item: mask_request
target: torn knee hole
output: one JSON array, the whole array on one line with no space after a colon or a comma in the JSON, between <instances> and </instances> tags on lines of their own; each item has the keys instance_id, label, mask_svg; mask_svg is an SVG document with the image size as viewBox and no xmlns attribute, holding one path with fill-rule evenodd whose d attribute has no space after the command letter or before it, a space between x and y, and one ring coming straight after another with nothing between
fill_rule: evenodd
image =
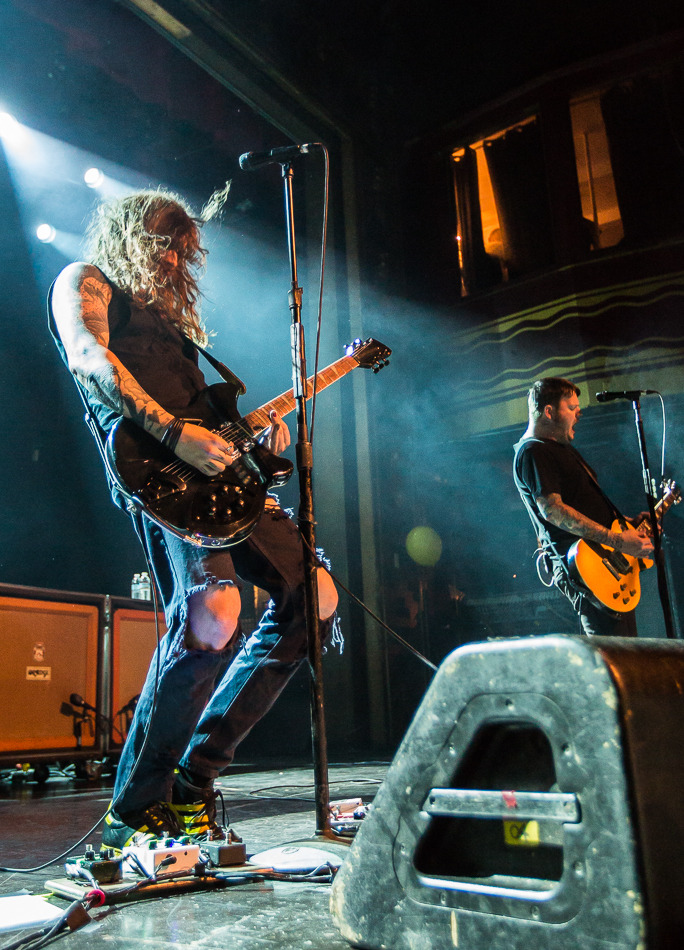
<instances>
[{"instance_id":1,"label":"torn knee hole","mask_svg":"<svg viewBox=\"0 0 684 950\"><path fill-rule=\"evenodd\" d=\"M234 585L216 584L194 592L187 601L185 644L188 648L218 652L227 648L239 630L240 597L238 589Z\"/></svg>"}]
</instances>

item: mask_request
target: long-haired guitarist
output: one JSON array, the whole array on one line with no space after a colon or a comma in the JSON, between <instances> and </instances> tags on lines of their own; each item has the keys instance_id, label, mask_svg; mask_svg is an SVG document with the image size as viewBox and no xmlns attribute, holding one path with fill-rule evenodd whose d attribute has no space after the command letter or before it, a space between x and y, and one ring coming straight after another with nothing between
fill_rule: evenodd
<instances>
[{"instance_id":1,"label":"long-haired guitarist","mask_svg":"<svg viewBox=\"0 0 684 950\"><path fill-rule=\"evenodd\" d=\"M576 583L569 574L566 555L578 538L608 546L616 552L636 558L648 557L654 550L648 534L636 530L625 518L621 532L611 528L619 514L598 484L595 474L572 444L576 425L581 415L578 386L567 379L548 377L535 381L528 393L529 426L515 447L514 470L515 483L536 528L541 549L551 567L553 582L569 599L579 616L583 633L599 635L637 636L633 610L619 613L595 602L589 592Z\"/></svg>"},{"instance_id":2,"label":"long-haired guitarist","mask_svg":"<svg viewBox=\"0 0 684 950\"><path fill-rule=\"evenodd\" d=\"M307 653L304 609L304 571L301 540L292 522L270 497L249 536L228 548L195 545L141 514L137 528L149 554L164 607L168 631L152 664L121 756L111 810L103 834L103 844L117 849L157 836L198 835L220 837L226 833L216 822L214 779L231 761L237 744L269 709ZM226 472L236 459L235 443L200 423L183 421L207 388L195 345L207 342L199 311L198 273L206 256L199 237L204 217L196 216L182 198L163 190L136 193L101 205L90 224L90 261L68 265L55 280L50 301L53 334L104 435L123 419L130 420L173 459L210 479ZM247 640L240 635L240 582L249 582L266 591L272 600L256 631ZM318 568L320 635L325 638L333 627L337 596L330 574ZM264 448L279 455L290 442L288 428L274 412Z\"/></svg>"}]
</instances>

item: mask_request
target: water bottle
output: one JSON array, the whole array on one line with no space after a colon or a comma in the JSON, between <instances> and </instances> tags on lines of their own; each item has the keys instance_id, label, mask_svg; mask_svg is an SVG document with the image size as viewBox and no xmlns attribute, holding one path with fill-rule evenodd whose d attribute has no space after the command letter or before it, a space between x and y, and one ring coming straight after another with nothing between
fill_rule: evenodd
<instances>
[{"instance_id":1,"label":"water bottle","mask_svg":"<svg viewBox=\"0 0 684 950\"><path fill-rule=\"evenodd\" d=\"M144 572L139 575L139 598L145 600L151 601L151 583L149 573Z\"/></svg>"}]
</instances>

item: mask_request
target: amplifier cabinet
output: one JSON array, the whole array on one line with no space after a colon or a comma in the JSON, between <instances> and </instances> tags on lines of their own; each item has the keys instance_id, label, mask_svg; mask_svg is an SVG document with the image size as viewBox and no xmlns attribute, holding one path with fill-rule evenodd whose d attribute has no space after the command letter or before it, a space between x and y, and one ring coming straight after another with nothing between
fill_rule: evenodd
<instances>
[{"instance_id":1,"label":"amplifier cabinet","mask_svg":"<svg viewBox=\"0 0 684 950\"><path fill-rule=\"evenodd\" d=\"M97 707L98 657L101 599L94 596L91 603L65 602L26 595L35 589L26 588L22 596L5 596L0 594L0 639L2 654L0 669L0 752L5 759L13 753L28 753L40 750L67 751L95 746L99 738L96 718L69 704L70 696L75 693L92 707ZM69 598L67 593L55 595Z\"/></svg>"},{"instance_id":2,"label":"amplifier cabinet","mask_svg":"<svg viewBox=\"0 0 684 950\"><path fill-rule=\"evenodd\" d=\"M163 613L158 613L158 630L155 624L155 615L150 603L142 602L142 606L120 606L114 601L112 605L111 648L111 744L120 747L127 734L138 697L142 689L150 663L157 646L157 634L161 638L166 632Z\"/></svg>"}]
</instances>

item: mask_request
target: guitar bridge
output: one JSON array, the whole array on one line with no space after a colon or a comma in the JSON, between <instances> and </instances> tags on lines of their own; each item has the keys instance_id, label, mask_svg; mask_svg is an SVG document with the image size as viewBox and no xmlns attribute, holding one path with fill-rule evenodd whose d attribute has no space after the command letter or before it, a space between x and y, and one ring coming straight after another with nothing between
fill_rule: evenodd
<instances>
[{"instance_id":1,"label":"guitar bridge","mask_svg":"<svg viewBox=\"0 0 684 950\"><path fill-rule=\"evenodd\" d=\"M175 495L185 492L187 489L187 482L179 475L165 474L163 478L156 474L148 479L143 488L140 494L145 504L150 504L157 503Z\"/></svg>"}]
</instances>

